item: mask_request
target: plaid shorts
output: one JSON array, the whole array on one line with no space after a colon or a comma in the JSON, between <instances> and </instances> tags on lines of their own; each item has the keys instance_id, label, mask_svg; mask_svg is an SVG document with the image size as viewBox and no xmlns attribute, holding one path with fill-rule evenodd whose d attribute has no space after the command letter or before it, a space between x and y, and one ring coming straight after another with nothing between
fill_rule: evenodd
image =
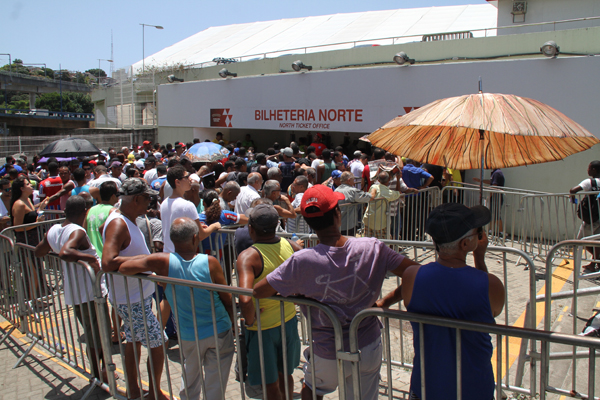
<instances>
[{"instance_id":1,"label":"plaid shorts","mask_svg":"<svg viewBox=\"0 0 600 400\"><path fill-rule=\"evenodd\" d=\"M372 237L380 239L387 239L387 228L383 228L380 230L373 230L368 227L365 227L364 233L364 237Z\"/></svg>"},{"instance_id":2,"label":"plaid shorts","mask_svg":"<svg viewBox=\"0 0 600 400\"><path fill-rule=\"evenodd\" d=\"M116 304L117 314L123 319L123 327L127 342L141 342L144 347L156 348L162 346L163 340L166 342L168 338L164 331L161 331L159 322L152 310L152 296L149 296L141 302L131 304L131 316L127 304ZM146 325L148 332L148 339L146 336L144 322L144 314L146 321ZM132 329L135 336L135 340L132 335Z\"/></svg>"}]
</instances>

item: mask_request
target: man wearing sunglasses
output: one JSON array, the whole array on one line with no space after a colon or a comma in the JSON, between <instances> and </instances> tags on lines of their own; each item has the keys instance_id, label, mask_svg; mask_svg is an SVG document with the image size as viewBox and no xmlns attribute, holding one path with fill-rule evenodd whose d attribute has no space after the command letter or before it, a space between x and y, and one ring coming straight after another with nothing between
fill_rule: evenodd
<instances>
[{"instance_id":1,"label":"man wearing sunglasses","mask_svg":"<svg viewBox=\"0 0 600 400\"><path fill-rule=\"evenodd\" d=\"M411 312L485 323L495 323L495 319L502 311L505 299L503 283L495 276L487 272L485 257L488 241L482 227L490 223L492 217L490 211L484 206L467 207L457 203L446 203L435 208L430 214L424 230L432 237L437 253L437 261L424 265L409 266L402 277L402 295L407 311ZM425 391L427 399L456 399L456 329L431 325L424 329L424 352L426 384ZM493 350L490 335L486 333L463 330L461 334L463 399L492 399L495 385L491 361ZM415 353L413 372L411 379L411 399L423 398L421 391L421 365L419 323L412 323ZM475 268L467 265L467 255L472 252Z\"/></svg>"}]
</instances>

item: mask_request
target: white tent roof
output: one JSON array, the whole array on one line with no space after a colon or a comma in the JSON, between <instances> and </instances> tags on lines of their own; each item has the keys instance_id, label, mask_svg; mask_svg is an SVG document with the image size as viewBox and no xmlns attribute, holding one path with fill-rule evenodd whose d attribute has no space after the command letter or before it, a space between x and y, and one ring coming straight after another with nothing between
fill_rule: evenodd
<instances>
[{"instance_id":1,"label":"white tent roof","mask_svg":"<svg viewBox=\"0 0 600 400\"><path fill-rule=\"evenodd\" d=\"M497 8L490 4L482 4L363 12L288 19L211 27L147 57L145 61L145 65L168 66L177 64L190 65L211 62L215 57L236 58L240 61L256 58L271 57L294 53L314 52L355 47L353 42L360 41L355 45L392 44L392 39L382 40L386 38L415 37L396 39L393 43L420 41L421 35L437 33L469 31L488 28L495 28L497 23ZM142 60L133 65L133 69L142 69ZM485 35L484 31L472 33L476 37ZM487 32L487 36L496 32Z\"/></svg>"}]
</instances>

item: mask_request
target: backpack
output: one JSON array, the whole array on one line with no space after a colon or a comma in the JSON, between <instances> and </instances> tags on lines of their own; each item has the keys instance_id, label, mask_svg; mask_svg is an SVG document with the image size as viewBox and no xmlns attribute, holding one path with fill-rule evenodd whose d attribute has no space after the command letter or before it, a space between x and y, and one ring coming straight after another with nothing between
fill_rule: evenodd
<instances>
[{"instance_id":1,"label":"backpack","mask_svg":"<svg viewBox=\"0 0 600 400\"><path fill-rule=\"evenodd\" d=\"M597 195L587 195L580 203L577 209L577 216L583 221L588 224L596 222L600 219L600 214L598 205L598 201L596 199ZM598 189L596 179L590 178L592 186L592 191L597 191Z\"/></svg>"}]
</instances>

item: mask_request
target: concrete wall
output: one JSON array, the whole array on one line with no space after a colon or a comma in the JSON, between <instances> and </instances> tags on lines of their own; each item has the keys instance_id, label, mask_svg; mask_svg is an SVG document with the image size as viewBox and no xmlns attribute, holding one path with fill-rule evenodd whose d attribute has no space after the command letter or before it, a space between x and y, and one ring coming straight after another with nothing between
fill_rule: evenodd
<instances>
[{"instance_id":1,"label":"concrete wall","mask_svg":"<svg viewBox=\"0 0 600 400\"><path fill-rule=\"evenodd\" d=\"M527 11L525 15L517 15L513 17L511 13L513 0L498 0L498 27L517 25L525 23L527 24L581 18L600 16L600 1L596 0L527 0ZM593 21L578 22L547 25L498 30L498 35L504 35L520 33L550 31L600 26L600 20L591 20Z\"/></svg>"},{"instance_id":2,"label":"concrete wall","mask_svg":"<svg viewBox=\"0 0 600 400\"><path fill-rule=\"evenodd\" d=\"M194 129L191 127L180 127L160 126L158 129L157 142L163 144L170 143L174 144L175 141L179 141L184 143L191 142L194 137Z\"/></svg>"}]
</instances>

